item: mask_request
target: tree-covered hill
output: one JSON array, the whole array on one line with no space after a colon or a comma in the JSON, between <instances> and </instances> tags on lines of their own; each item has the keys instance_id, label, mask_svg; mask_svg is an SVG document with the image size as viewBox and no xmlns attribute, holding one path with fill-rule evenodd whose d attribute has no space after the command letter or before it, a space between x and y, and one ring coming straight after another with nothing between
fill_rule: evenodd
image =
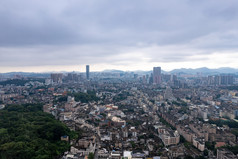
<instances>
[{"instance_id":1,"label":"tree-covered hill","mask_svg":"<svg viewBox=\"0 0 238 159\"><path fill-rule=\"evenodd\" d=\"M83 103L87 103L91 101L97 101L98 99L98 97L96 97L96 92L92 91L88 91L87 93L77 92L79 93L71 93L68 95L74 96L76 101L79 102L77 101L81 101Z\"/></svg>"},{"instance_id":2,"label":"tree-covered hill","mask_svg":"<svg viewBox=\"0 0 238 159\"><path fill-rule=\"evenodd\" d=\"M13 79L5 81L1 81L0 84L1 85L6 86L4 85L11 84L9 85L13 84L19 86L23 86L27 83L31 81L34 82L36 81L40 82L44 82L45 79L43 78L33 78L31 79Z\"/></svg>"},{"instance_id":3,"label":"tree-covered hill","mask_svg":"<svg viewBox=\"0 0 238 159\"><path fill-rule=\"evenodd\" d=\"M39 104L35 105L11 105L0 111L0 158L3 159L48 159L55 158L61 154L69 149L69 143L60 140L60 136L67 135L71 137L77 137L76 133L69 130L64 124L59 121L54 119L52 115L42 112L42 105Z\"/></svg>"}]
</instances>

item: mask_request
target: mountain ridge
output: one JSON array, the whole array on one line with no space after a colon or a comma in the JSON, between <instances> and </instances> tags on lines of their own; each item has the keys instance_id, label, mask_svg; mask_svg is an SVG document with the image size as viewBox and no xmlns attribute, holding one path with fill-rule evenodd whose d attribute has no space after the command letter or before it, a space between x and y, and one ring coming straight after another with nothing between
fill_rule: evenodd
<instances>
[{"instance_id":1,"label":"mountain ridge","mask_svg":"<svg viewBox=\"0 0 238 159\"><path fill-rule=\"evenodd\" d=\"M223 67L214 69L210 69L206 67L203 67L194 69L190 68L187 68L175 69L171 71L168 72L171 73L179 73L194 74L198 73L213 74L223 74L221 73L227 74L232 73L230 74L238 73L238 69L227 67Z\"/></svg>"},{"instance_id":2,"label":"mountain ridge","mask_svg":"<svg viewBox=\"0 0 238 159\"><path fill-rule=\"evenodd\" d=\"M238 74L238 68L224 67L212 69L206 67L202 67L200 68L194 68L196 69L190 68L184 68L174 69L170 71L166 71L162 70L161 69L162 73L168 74L178 74L176 73L183 74L195 74L199 73L208 74ZM0 75L7 76L19 75L26 76L33 76L33 77L37 75L39 76L40 75L43 77L49 76L52 73L57 73L53 71L51 72L12 72L0 73ZM132 72L140 74L150 73L154 72L152 70L146 71L141 70L131 71L126 71L114 69L109 69L107 70L99 71L97 72L112 73L117 73ZM71 71L69 72L63 71L59 73L71 73L73 72ZM74 73L78 73L78 72L74 72L73 70ZM83 73L84 72L79 72L81 73Z\"/></svg>"}]
</instances>

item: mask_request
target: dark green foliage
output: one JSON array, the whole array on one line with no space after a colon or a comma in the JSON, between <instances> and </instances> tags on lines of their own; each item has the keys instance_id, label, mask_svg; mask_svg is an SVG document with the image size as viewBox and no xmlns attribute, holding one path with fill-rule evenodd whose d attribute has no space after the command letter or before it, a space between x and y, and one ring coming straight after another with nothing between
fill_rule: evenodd
<instances>
[{"instance_id":1,"label":"dark green foliage","mask_svg":"<svg viewBox=\"0 0 238 159\"><path fill-rule=\"evenodd\" d=\"M136 127L142 124L144 124L139 120L129 120L128 123L128 125L136 126Z\"/></svg>"},{"instance_id":2,"label":"dark green foliage","mask_svg":"<svg viewBox=\"0 0 238 159\"><path fill-rule=\"evenodd\" d=\"M69 130L66 126L59 121L55 120L53 116L49 114L42 112L42 105L38 104L34 105L11 105L0 111L0 158L15 159L15 158L20 159L44 159L54 158L60 155L69 149L69 143L60 140L60 137L64 135L72 136L76 137L74 133Z\"/></svg>"},{"instance_id":3,"label":"dark green foliage","mask_svg":"<svg viewBox=\"0 0 238 159\"><path fill-rule=\"evenodd\" d=\"M134 148L136 147L136 146L134 142L135 141L130 141L130 143L133 149Z\"/></svg>"},{"instance_id":4,"label":"dark green foliage","mask_svg":"<svg viewBox=\"0 0 238 159\"><path fill-rule=\"evenodd\" d=\"M155 100L151 99L150 102L153 102L151 103L155 104Z\"/></svg>"},{"instance_id":5,"label":"dark green foliage","mask_svg":"<svg viewBox=\"0 0 238 159\"><path fill-rule=\"evenodd\" d=\"M47 87L45 86L38 86L38 87L34 89L47 89Z\"/></svg>"},{"instance_id":6,"label":"dark green foliage","mask_svg":"<svg viewBox=\"0 0 238 159\"><path fill-rule=\"evenodd\" d=\"M191 98L190 97L186 97L187 100L191 100Z\"/></svg>"},{"instance_id":7,"label":"dark green foliage","mask_svg":"<svg viewBox=\"0 0 238 159\"><path fill-rule=\"evenodd\" d=\"M232 129L231 132L235 135L236 135L237 138L238 136L238 129L236 128L237 129Z\"/></svg>"},{"instance_id":8,"label":"dark green foliage","mask_svg":"<svg viewBox=\"0 0 238 159\"><path fill-rule=\"evenodd\" d=\"M93 153L89 153L88 158L89 159L94 159L94 154Z\"/></svg>"},{"instance_id":9,"label":"dark green foliage","mask_svg":"<svg viewBox=\"0 0 238 159\"><path fill-rule=\"evenodd\" d=\"M208 156L208 150L205 149L203 153L204 156Z\"/></svg>"},{"instance_id":10,"label":"dark green foliage","mask_svg":"<svg viewBox=\"0 0 238 159\"><path fill-rule=\"evenodd\" d=\"M203 156L199 156L194 159L207 159Z\"/></svg>"},{"instance_id":11,"label":"dark green foliage","mask_svg":"<svg viewBox=\"0 0 238 159\"><path fill-rule=\"evenodd\" d=\"M191 156L185 156L184 159L195 159Z\"/></svg>"},{"instance_id":12,"label":"dark green foliage","mask_svg":"<svg viewBox=\"0 0 238 159\"><path fill-rule=\"evenodd\" d=\"M13 80L9 80L0 82L0 85L4 85L11 84L23 86L26 84L24 83L30 82L26 80L14 79Z\"/></svg>"},{"instance_id":13,"label":"dark green foliage","mask_svg":"<svg viewBox=\"0 0 238 159\"><path fill-rule=\"evenodd\" d=\"M212 124L217 124L215 125L222 127L220 126L227 125L231 128L238 128L238 123L236 121L226 120L227 121L223 120L218 120L212 121L214 120L209 120L209 123Z\"/></svg>"},{"instance_id":14,"label":"dark green foliage","mask_svg":"<svg viewBox=\"0 0 238 159\"><path fill-rule=\"evenodd\" d=\"M187 106L187 103L181 100L177 100L179 101L172 101L172 104L179 106L185 106L183 107Z\"/></svg>"},{"instance_id":15,"label":"dark green foliage","mask_svg":"<svg viewBox=\"0 0 238 159\"><path fill-rule=\"evenodd\" d=\"M173 130L176 130L176 128L174 127L161 117L160 119L160 123L161 122L168 127L169 127Z\"/></svg>"},{"instance_id":16,"label":"dark green foliage","mask_svg":"<svg viewBox=\"0 0 238 159\"><path fill-rule=\"evenodd\" d=\"M178 113L187 113L187 108L185 107L181 107L178 111Z\"/></svg>"},{"instance_id":17,"label":"dark green foliage","mask_svg":"<svg viewBox=\"0 0 238 159\"><path fill-rule=\"evenodd\" d=\"M217 94L215 98L218 99L221 97L221 94Z\"/></svg>"},{"instance_id":18,"label":"dark green foliage","mask_svg":"<svg viewBox=\"0 0 238 159\"><path fill-rule=\"evenodd\" d=\"M236 155L238 154L238 145L234 146L225 146L225 147Z\"/></svg>"},{"instance_id":19,"label":"dark green foliage","mask_svg":"<svg viewBox=\"0 0 238 159\"><path fill-rule=\"evenodd\" d=\"M215 149L215 142L205 142L205 146L210 150L214 151Z\"/></svg>"},{"instance_id":20,"label":"dark green foliage","mask_svg":"<svg viewBox=\"0 0 238 159\"><path fill-rule=\"evenodd\" d=\"M238 90L238 86L229 86L225 87L226 89L231 90Z\"/></svg>"},{"instance_id":21,"label":"dark green foliage","mask_svg":"<svg viewBox=\"0 0 238 159\"><path fill-rule=\"evenodd\" d=\"M118 94L114 97L113 98L114 103L115 102L119 102L123 100L127 99L127 97L131 95L129 94L131 93L124 91Z\"/></svg>"},{"instance_id":22,"label":"dark green foliage","mask_svg":"<svg viewBox=\"0 0 238 159\"><path fill-rule=\"evenodd\" d=\"M181 143L185 143L186 141L186 140L181 134L180 137L180 141Z\"/></svg>"},{"instance_id":23,"label":"dark green foliage","mask_svg":"<svg viewBox=\"0 0 238 159\"><path fill-rule=\"evenodd\" d=\"M72 94L72 96L74 96L76 101L79 102L77 101L81 101L83 103L87 103L91 101L97 101L98 99L98 97L96 97L96 93L92 91L88 91L87 93L83 93L81 92Z\"/></svg>"},{"instance_id":24,"label":"dark green foliage","mask_svg":"<svg viewBox=\"0 0 238 159\"><path fill-rule=\"evenodd\" d=\"M24 86L27 82L34 81L44 82L44 79L42 79L38 78L40 79L36 78L32 79L34 78L30 79L25 79L27 80L23 79L14 79L0 82L0 85L5 85L10 84L11 85L12 84L22 86Z\"/></svg>"},{"instance_id":25,"label":"dark green foliage","mask_svg":"<svg viewBox=\"0 0 238 159\"><path fill-rule=\"evenodd\" d=\"M190 149L192 145L191 143L186 141L184 144L184 146L188 149Z\"/></svg>"},{"instance_id":26,"label":"dark green foliage","mask_svg":"<svg viewBox=\"0 0 238 159\"><path fill-rule=\"evenodd\" d=\"M8 111L9 112L33 112L42 111L42 105L40 104L25 104L23 105L8 105L4 110Z\"/></svg>"},{"instance_id":27,"label":"dark green foliage","mask_svg":"<svg viewBox=\"0 0 238 159\"><path fill-rule=\"evenodd\" d=\"M181 106L188 106L186 102L181 102Z\"/></svg>"},{"instance_id":28,"label":"dark green foliage","mask_svg":"<svg viewBox=\"0 0 238 159\"><path fill-rule=\"evenodd\" d=\"M60 102L66 102L67 100L67 96L62 96L58 98L57 101Z\"/></svg>"}]
</instances>

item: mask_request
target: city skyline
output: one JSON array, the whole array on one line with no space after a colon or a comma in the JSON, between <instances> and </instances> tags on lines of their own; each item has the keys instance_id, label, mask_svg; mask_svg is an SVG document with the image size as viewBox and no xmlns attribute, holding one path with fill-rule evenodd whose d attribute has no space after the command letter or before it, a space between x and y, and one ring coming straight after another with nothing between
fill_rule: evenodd
<instances>
[{"instance_id":1,"label":"city skyline","mask_svg":"<svg viewBox=\"0 0 238 159\"><path fill-rule=\"evenodd\" d=\"M36 1L32 2L28 0L19 1L13 0L1 2L1 14L0 18L1 22L0 33L0 72L36 72L59 71L78 71L83 72L85 69L85 65L90 64L90 68L95 71L100 71L110 69L116 69L125 71L146 70L150 70L155 66L161 66L166 72L178 68L198 68L203 67L214 68L227 67L238 68L236 60L238 57L238 47L237 43L238 35L238 1L234 0L228 1L216 0L198 2L187 0L176 1L172 0L168 1L122 1L118 2L104 1L100 2L96 1L66 1L60 0L56 2Z\"/></svg>"},{"instance_id":2,"label":"city skyline","mask_svg":"<svg viewBox=\"0 0 238 159\"><path fill-rule=\"evenodd\" d=\"M36 70L28 71L12 71L6 72L8 71L2 72L0 72L0 74L13 73L86 73L86 77L87 75L87 66L90 66L90 72L95 72L93 73L100 72L142 72L149 72L153 73L154 67L158 67L161 68L161 72L168 73L184 72L185 73L192 74L200 72L201 73L215 73L236 74L238 73L238 69L236 68L228 67L210 68L206 67L192 68L175 68L171 70L167 70L166 67L162 69L161 66L154 66L151 68L147 70L133 70L129 69L125 70L119 69L112 69L108 68L101 70L94 69L98 67L95 66L92 71L91 69L91 65L84 65L84 66L76 68L75 70L49 70L41 71L37 72Z\"/></svg>"}]
</instances>

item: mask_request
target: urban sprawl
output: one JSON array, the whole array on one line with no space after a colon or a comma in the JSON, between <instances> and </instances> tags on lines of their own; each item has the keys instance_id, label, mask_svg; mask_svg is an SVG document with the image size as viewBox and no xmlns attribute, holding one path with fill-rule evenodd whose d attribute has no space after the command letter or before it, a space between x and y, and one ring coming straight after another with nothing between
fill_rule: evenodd
<instances>
[{"instance_id":1,"label":"urban sprawl","mask_svg":"<svg viewBox=\"0 0 238 159\"><path fill-rule=\"evenodd\" d=\"M90 66L86 65L86 73L55 73L49 74L45 77L27 77L16 74L11 77L4 75L0 75L0 110L10 104L42 103L44 112L50 113L58 120L64 123L70 129L81 133L79 139L70 139L69 136L62 136L60 139L70 143L71 148L60 157L63 159L82 159L87 158L91 152L95 159L160 159L191 158L232 159L237 158L238 148L238 79L236 74L204 74L200 72L193 74L176 73L172 74L162 72L160 67L154 67L152 71L144 72L128 72L118 71L90 72Z\"/></svg>"}]
</instances>

